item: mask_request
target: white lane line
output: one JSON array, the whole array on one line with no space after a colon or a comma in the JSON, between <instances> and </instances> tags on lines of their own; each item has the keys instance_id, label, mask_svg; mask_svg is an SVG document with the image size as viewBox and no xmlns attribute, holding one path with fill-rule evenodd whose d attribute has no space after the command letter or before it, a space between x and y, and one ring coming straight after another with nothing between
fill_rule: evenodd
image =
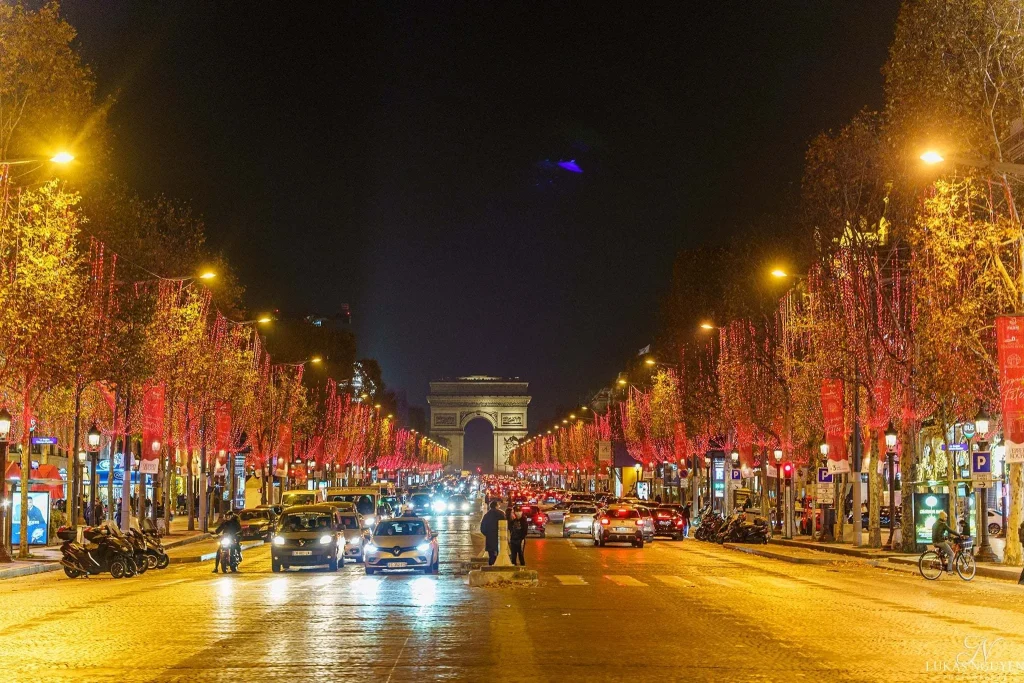
<instances>
[{"instance_id":1,"label":"white lane line","mask_svg":"<svg viewBox=\"0 0 1024 683\"><path fill-rule=\"evenodd\" d=\"M563 585L575 586L584 585L588 585L586 581L581 576L575 575L555 575L555 578Z\"/></svg>"},{"instance_id":2,"label":"white lane line","mask_svg":"<svg viewBox=\"0 0 1024 683\"><path fill-rule=\"evenodd\" d=\"M739 580L727 577L715 576L703 576L702 578L707 581L723 587L732 588L748 588L747 584Z\"/></svg>"},{"instance_id":3,"label":"white lane line","mask_svg":"<svg viewBox=\"0 0 1024 683\"><path fill-rule=\"evenodd\" d=\"M160 588L177 584L190 580L183 578L182 579L170 580L159 583L154 587Z\"/></svg>"},{"instance_id":4,"label":"white lane line","mask_svg":"<svg viewBox=\"0 0 1024 683\"><path fill-rule=\"evenodd\" d=\"M655 575L655 578L661 582L669 586L687 588L695 588L696 584L682 577L673 575Z\"/></svg>"},{"instance_id":5,"label":"white lane line","mask_svg":"<svg viewBox=\"0 0 1024 683\"><path fill-rule=\"evenodd\" d=\"M639 587L645 587L648 585L630 576L624 575L605 575L605 577L620 586Z\"/></svg>"},{"instance_id":6,"label":"white lane line","mask_svg":"<svg viewBox=\"0 0 1024 683\"><path fill-rule=\"evenodd\" d=\"M385 683L390 683L398 663L403 653L407 643L411 636L407 636L390 671Z\"/></svg>"}]
</instances>

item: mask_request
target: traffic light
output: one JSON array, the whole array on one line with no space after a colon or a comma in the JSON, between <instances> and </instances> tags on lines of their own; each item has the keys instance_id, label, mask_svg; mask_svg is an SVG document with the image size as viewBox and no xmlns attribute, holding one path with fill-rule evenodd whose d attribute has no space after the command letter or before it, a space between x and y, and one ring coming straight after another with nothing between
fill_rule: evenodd
<instances>
[{"instance_id":1,"label":"traffic light","mask_svg":"<svg viewBox=\"0 0 1024 683\"><path fill-rule=\"evenodd\" d=\"M792 479L794 472L794 464L791 462L787 462L782 464L782 474L785 479Z\"/></svg>"},{"instance_id":2,"label":"traffic light","mask_svg":"<svg viewBox=\"0 0 1024 683\"><path fill-rule=\"evenodd\" d=\"M478 474L482 472L482 469L479 465L476 469Z\"/></svg>"}]
</instances>

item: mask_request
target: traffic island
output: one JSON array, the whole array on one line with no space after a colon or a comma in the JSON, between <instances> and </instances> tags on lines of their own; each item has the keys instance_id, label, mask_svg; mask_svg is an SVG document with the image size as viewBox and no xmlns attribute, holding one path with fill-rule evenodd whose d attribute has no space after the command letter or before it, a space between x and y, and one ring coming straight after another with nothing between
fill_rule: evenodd
<instances>
[{"instance_id":1,"label":"traffic island","mask_svg":"<svg viewBox=\"0 0 1024 683\"><path fill-rule=\"evenodd\" d=\"M525 587L538 585L538 573L534 570L516 567L493 566L469 571L469 586L474 587L489 587L493 588L510 587Z\"/></svg>"}]
</instances>

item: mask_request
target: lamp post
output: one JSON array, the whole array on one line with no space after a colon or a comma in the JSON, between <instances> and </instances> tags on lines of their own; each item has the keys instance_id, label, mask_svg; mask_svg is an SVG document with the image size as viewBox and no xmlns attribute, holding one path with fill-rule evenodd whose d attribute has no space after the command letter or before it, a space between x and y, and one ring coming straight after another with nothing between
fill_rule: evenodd
<instances>
[{"instance_id":1,"label":"lamp post","mask_svg":"<svg viewBox=\"0 0 1024 683\"><path fill-rule=\"evenodd\" d=\"M732 474L730 471L729 476L725 483L725 487L728 505L728 510L731 514L735 506L734 495L734 491L731 491L732 483ZM738 467L739 461L739 454L738 450L734 448L731 452L730 457L733 471Z\"/></svg>"},{"instance_id":2,"label":"lamp post","mask_svg":"<svg viewBox=\"0 0 1024 683\"><path fill-rule=\"evenodd\" d=\"M987 495L988 489L975 486L976 503L979 531L981 541L975 556L977 561L994 562L1000 560L991 548L988 529L988 512ZM987 450L988 442L982 440L989 430L990 420L985 410L981 407L975 419L975 436ZM989 454L989 461L991 464L991 454Z\"/></svg>"},{"instance_id":3,"label":"lamp post","mask_svg":"<svg viewBox=\"0 0 1024 683\"><path fill-rule=\"evenodd\" d=\"M6 521L7 516L8 504L6 489L6 475L8 446L12 417L7 408L0 408L0 535L0 563L11 563L12 559L7 545L9 537Z\"/></svg>"},{"instance_id":4,"label":"lamp post","mask_svg":"<svg viewBox=\"0 0 1024 683\"><path fill-rule=\"evenodd\" d=\"M87 434L87 445L90 458L90 510L94 519L86 520L88 524L99 523L96 519L95 510L98 488L97 473L98 455L100 447L101 433L94 421ZM113 469L112 466L108 472L109 477L113 477Z\"/></svg>"},{"instance_id":5,"label":"lamp post","mask_svg":"<svg viewBox=\"0 0 1024 683\"><path fill-rule=\"evenodd\" d=\"M888 472L889 506L889 536L884 548L888 550L892 550L895 522L895 459L898 434L891 421L885 433L886 453L886 457Z\"/></svg>"},{"instance_id":6,"label":"lamp post","mask_svg":"<svg viewBox=\"0 0 1024 683\"><path fill-rule=\"evenodd\" d=\"M825 509L816 489L815 502L816 509L814 512L814 517L812 523L812 536L817 535L819 540L823 540L827 535L826 530ZM823 438L819 447L819 451L822 457L823 464L827 467L829 448L827 438ZM817 474L815 480L817 487Z\"/></svg>"},{"instance_id":7,"label":"lamp post","mask_svg":"<svg viewBox=\"0 0 1024 683\"><path fill-rule=\"evenodd\" d=\"M781 517L782 513L781 498L781 464L783 456L783 452L781 448L776 448L773 453L776 466L776 522L775 526L777 531L782 531L782 521Z\"/></svg>"}]
</instances>

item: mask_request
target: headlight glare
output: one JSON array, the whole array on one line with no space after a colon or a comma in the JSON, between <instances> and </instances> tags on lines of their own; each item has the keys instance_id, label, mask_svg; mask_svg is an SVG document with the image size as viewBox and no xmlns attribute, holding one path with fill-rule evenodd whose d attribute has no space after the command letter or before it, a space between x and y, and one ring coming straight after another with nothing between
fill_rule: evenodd
<instances>
[{"instance_id":1,"label":"headlight glare","mask_svg":"<svg viewBox=\"0 0 1024 683\"><path fill-rule=\"evenodd\" d=\"M322 535L319 540L320 544L324 545L328 544L332 541L332 537L329 535Z\"/></svg>"},{"instance_id":2,"label":"headlight glare","mask_svg":"<svg viewBox=\"0 0 1024 683\"><path fill-rule=\"evenodd\" d=\"M285 542L284 538L280 536L275 536L273 540L273 544L278 546L282 546L286 543Z\"/></svg>"},{"instance_id":3,"label":"headlight glare","mask_svg":"<svg viewBox=\"0 0 1024 683\"><path fill-rule=\"evenodd\" d=\"M417 551L424 554L430 552L430 543L422 543L417 546Z\"/></svg>"}]
</instances>

